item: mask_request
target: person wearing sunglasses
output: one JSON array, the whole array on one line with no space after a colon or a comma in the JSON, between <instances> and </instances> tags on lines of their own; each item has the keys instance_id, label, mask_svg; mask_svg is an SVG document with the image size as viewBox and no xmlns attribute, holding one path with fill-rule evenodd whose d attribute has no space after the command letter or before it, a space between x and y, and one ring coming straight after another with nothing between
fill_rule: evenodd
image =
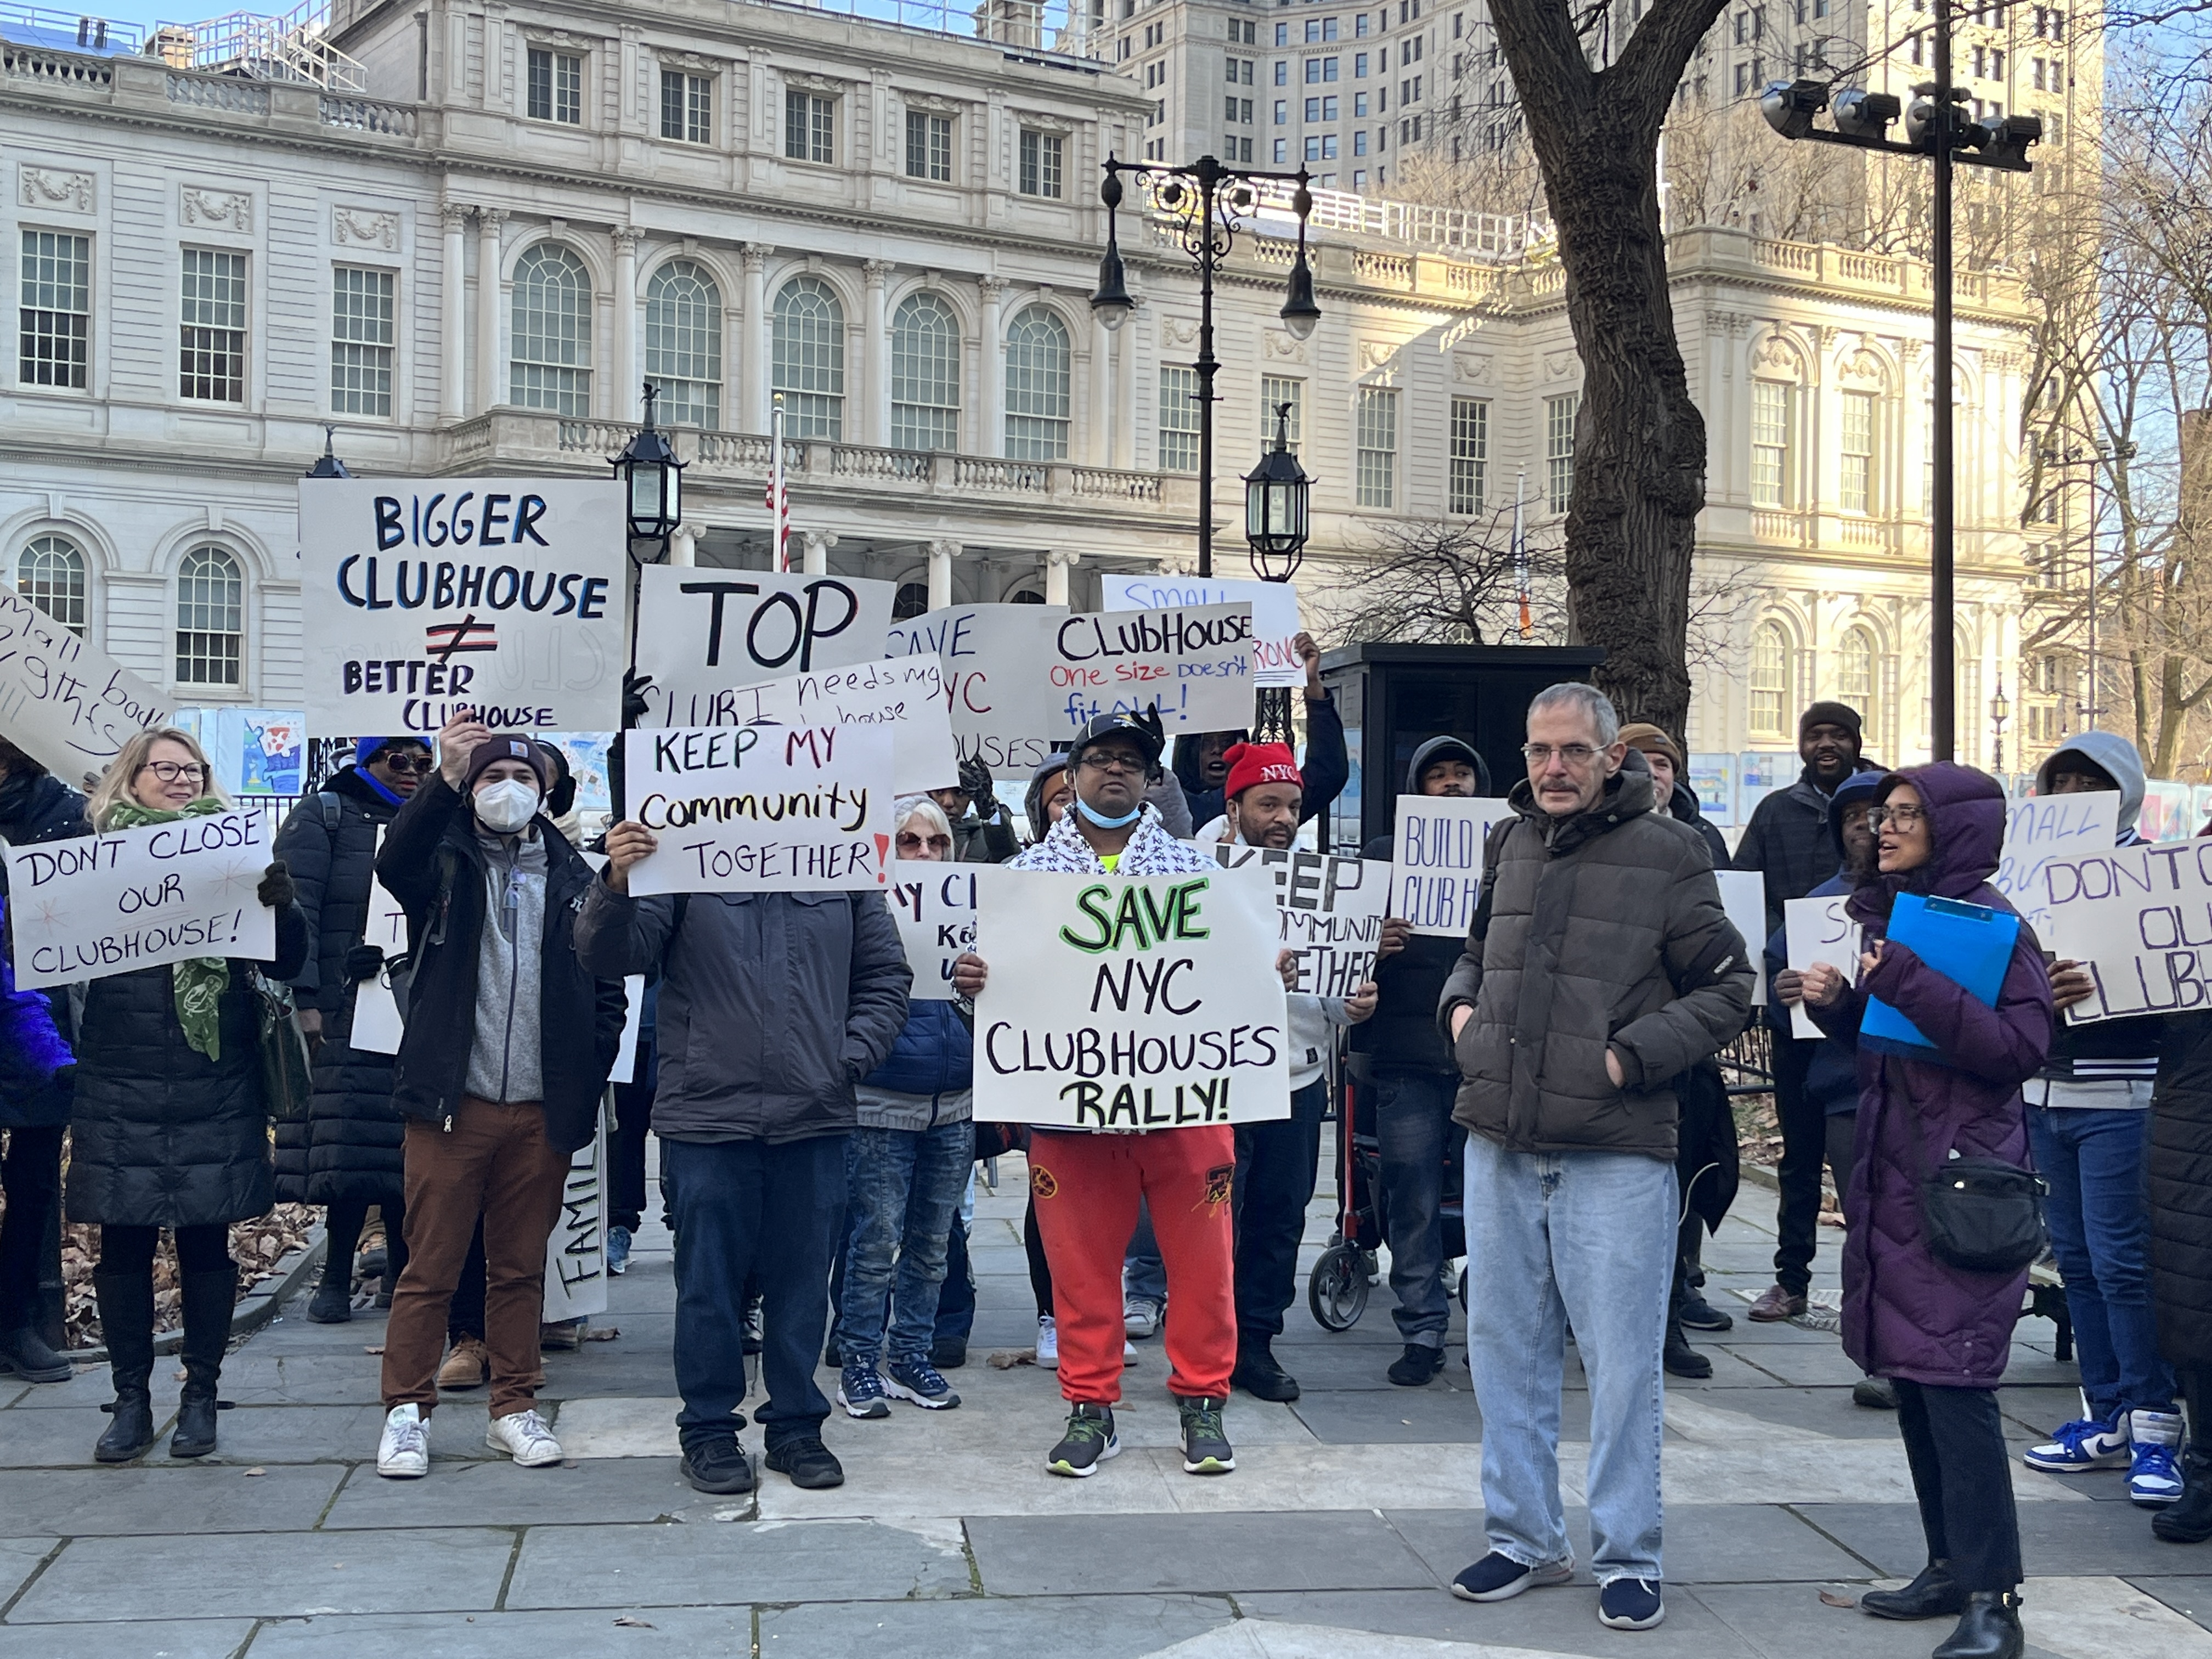
<instances>
[{"instance_id":1,"label":"person wearing sunglasses","mask_svg":"<svg viewBox=\"0 0 2212 1659\"><path fill-rule=\"evenodd\" d=\"M314 1056L314 1091L308 1115L276 1125L277 1201L326 1206L327 1254L307 1316L318 1322L343 1322L351 1317L356 1247L371 1206L380 1211L386 1237L386 1264L375 1299L386 1308L404 1264L403 1167L404 1119L392 1104L392 1056L352 1049L349 1042L358 984L381 968L381 950L364 939L378 838L434 765L428 743L413 736L362 738L354 746L354 759L294 809L278 832L274 849L291 870L313 943L307 962L293 981L300 1022Z\"/></svg>"}]
</instances>

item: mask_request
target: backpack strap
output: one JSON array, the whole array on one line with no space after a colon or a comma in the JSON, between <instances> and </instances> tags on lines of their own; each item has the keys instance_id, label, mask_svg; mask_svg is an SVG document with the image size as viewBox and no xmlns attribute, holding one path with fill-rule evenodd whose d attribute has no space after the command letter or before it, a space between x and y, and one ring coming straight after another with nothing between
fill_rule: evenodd
<instances>
[{"instance_id":1,"label":"backpack strap","mask_svg":"<svg viewBox=\"0 0 2212 1659\"><path fill-rule=\"evenodd\" d=\"M316 798L320 818L326 834L334 842L341 830L343 815L342 803L334 793L325 790L317 792Z\"/></svg>"}]
</instances>

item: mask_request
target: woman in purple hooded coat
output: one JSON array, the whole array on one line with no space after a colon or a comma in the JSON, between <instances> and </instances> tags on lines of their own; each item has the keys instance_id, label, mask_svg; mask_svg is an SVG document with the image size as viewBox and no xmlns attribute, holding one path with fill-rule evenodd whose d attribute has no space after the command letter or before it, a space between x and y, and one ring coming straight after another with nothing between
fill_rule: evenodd
<instances>
[{"instance_id":1,"label":"woman in purple hooded coat","mask_svg":"<svg viewBox=\"0 0 2212 1659\"><path fill-rule=\"evenodd\" d=\"M1856 1036L1868 996L1880 997L1937 1045L1945 1064L1858 1049L1861 1091L1852 1178L1844 1198L1844 1342L1850 1357L1870 1375L1895 1380L1901 1429L1926 1536L1929 1563L1906 1589L1862 1595L1864 1611L1896 1620L1960 1616L1934 1659L2016 1659L2024 1646L2015 1591L2023 1574L2008 1462L1995 1394L2004 1370L2027 1275L1962 1272L1936 1259L1923 1239L1920 1204L1922 1176L1954 1153L2029 1163L2021 1084L2042 1066L2053 1032L2053 1000L2037 939L2022 927L1994 1007L1985 1006L1911 951L1883 938L1896 896L1908 892L2010 909L1987 881L1997 864L2006 805L1997 784L1973 769L1942 763L1891 774L1875 793L1879 868L1848 900L1848 913L1865 926L1868 941L1856 987L1827 966L1807 971L1805 1004L1829 1036Z\"/></svg>"}]
</instances>

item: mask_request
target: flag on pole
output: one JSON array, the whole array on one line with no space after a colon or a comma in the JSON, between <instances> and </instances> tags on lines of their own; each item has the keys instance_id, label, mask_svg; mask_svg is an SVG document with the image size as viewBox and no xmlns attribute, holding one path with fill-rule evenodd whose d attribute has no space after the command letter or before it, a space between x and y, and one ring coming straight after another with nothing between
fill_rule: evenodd
<instances>
[{"instance_id":1,"label":"flag on pole","mask_svg":"<svg viewBox=\"0 0 2212 1659\"><path fill-rule=\"evenodd\" d=\"M1528 567L1523 524L1522 498L1525 484L1525 471L1516 474L1516 491L1511 542L1511 554L1518 595L1518 621L1520 636L1525 640L1533 635L1530 599Z\"/></svg>"},{"instance_id":2,"label":"flag on pole","mask_svg":"<svg viewBox=\"0 0 2212 1659\"><path fill-rule=\"evenodd\" d=\"M779 573L788 571L787 547L789 526L789 509L785 465L784 410L782 394L777 393L774 401L771 425L772 461L765 503L772 516L773 551L772 568Z\"/></svg>"}]
</instances>

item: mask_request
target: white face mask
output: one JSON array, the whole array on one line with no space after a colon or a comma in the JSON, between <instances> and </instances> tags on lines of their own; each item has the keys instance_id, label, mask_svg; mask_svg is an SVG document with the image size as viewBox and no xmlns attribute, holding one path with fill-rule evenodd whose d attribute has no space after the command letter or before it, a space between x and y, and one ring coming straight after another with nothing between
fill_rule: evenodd
<instances>
[{"instance_id":1,"label":"white face mask","mask_svg":"<svg viewBox=\"0 0 2212 1659\"><path fill-rule=\"evenodd\" d=\"M499 834L517 833L529 823L538 809L538 793L532 785L519 779L506 779L491 784L476 792L473 797L474 810L482 824Z\"/></svg>"}]
</instances>

